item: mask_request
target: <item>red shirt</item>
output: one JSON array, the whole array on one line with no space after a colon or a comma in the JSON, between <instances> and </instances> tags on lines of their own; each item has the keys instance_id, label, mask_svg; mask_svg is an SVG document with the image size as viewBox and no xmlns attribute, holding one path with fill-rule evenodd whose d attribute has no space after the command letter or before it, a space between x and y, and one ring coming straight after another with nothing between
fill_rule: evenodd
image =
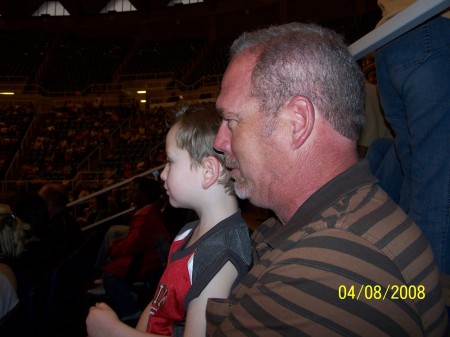
<instances>
[{"instance_id":1,"label":"red shirt","mask_svg":"<svg viewBox=\"0 0 450 337\"><path fill-rule=\"evenodd\" d=\"M110 250L111 262L104 266L103 271L125 278L132 260L138 254L143 254L143 259L142 264L137 274L138 279L144 278L147 272L161 269L162 267L158 250L158 245L161 240L166 240L170 243L170 236L161 217L159 207L155 204L149 204L134 213L131 221L129 231L127 236L113 243Z\"/></svg>"}]
</instances>

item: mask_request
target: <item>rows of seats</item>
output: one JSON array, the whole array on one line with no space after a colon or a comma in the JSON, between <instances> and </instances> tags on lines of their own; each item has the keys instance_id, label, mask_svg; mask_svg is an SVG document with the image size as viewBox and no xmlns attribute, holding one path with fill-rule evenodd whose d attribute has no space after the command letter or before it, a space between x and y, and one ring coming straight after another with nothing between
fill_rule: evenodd
<instances>
[{"instance_id":1,"label":"rows of seats","mask_svg":"<svg viewBox=\"0 0 450 337\"><path fill-rule=\"evenodd\" d=\"M118 67L122 62L132 44L132 40L124 38L83 38L72 36L67 36L59 39L52 51L51 60L51 64L43 74L40 84L45 89L50 92L78 91L82 91L92 84L103 83L111 83L115 72Z\"/></svg>"},{"instance_id":2,"label":"rows of seats","mask_svg":"<svg viewBox=\"0 0 450 337\"><path fill-rule=\"evenodd\" d=\"M109 179L114 171L114 179L125 179L165 163L165 137L169 127L173 108L156 107L144 114L138 114L129 106L104 107L96 108L89 103L82 106L68 106L55 108L50 113L38 114L33 131L26 141L26 145L22 149L19 169L15 171L17 181L70 181L77 175L80 164L90 156L95 154L94 150L111 144L111 138L113 134L117 140L112 148L108 151L103 151L99 161L90 170L97 172L104 172L104 179ZM10 146L0 146L0 155L2 149L10 151L5 153L4 167L8 166L13 153ZM29 126L25 123L21 123L22 135ZM31 119L33 115L26 115L21 117L21 122L26 118ZM10 132L11 128L6 127L1 130ZM17 143L23 140L17 137ZM7 138L3 136L2 143Z\"/></svg>"},{"instance_id":3,"label":"rows of seats","mask_svg":"<svg viewBox=\"0 0 450 337\"><path fill-rule=\"evenodd\" d=\"M19 146L21 141L24 137L25 133L33 119L36 111L31 103L29 104L20 104L0 106L0 174L4 174L7 168Z\"/></svg>"},{"instance_id":4,"label":"rows of seats","mask_svg":"<svg viewBox=\"0 0 450 337\"><path fill-rule=\"evenodd\" d=\"M168 128L166 118L169 112L166 108L158 107L140 117L136 116L136 111L130 106L102 107L96 108L89 104L81 106L68 105L61 107L54 107L53 111L47 113L39 114L36 118L33 131L26 140L26 145L22 147L19 169L15 171L14 180L22 181L71 180L78 172L78 167L95 149L104 144L109 144L111 140L111 135L120 133L119 142L109 153L104 153L102 160L96 169L101 171L108 172L114 171L117 178L127 178L141 171L160 165L164 160L164 139ZM3 172L8 168L24 136L36 114L32 105L26 106L17 105L5 107L0 115L0 132L1 136L0 149L0 167Z\"/></svg>"},{"instance_id":5,"label":"rows of seats","mask_svg":"<svg viewBox=\"0 0 450 337\"><path fill-rule=\"evenodd\" d=\"M145 36L115 37L82 37L67 33L56 34L52 33L20 32L0 30L0 44L2 52L0 56L0 77L13 76L25 76L42 88L42 93L83 92L92 84L107 84L112 82L115 75L144 75L162 73L171 73L176 80L184 80L188 86L209 75L220 75L224 70L228 57L228 47L233 38L219 39L211 45L208 38L178 39L162 41L146 40ZM374 26L372 13L364 16L324 23L327 26L336 30L346 36L347 41L353 41Z\"/></svg>"},{"instance_id":6,"label":"rows of seats","mask_svg":"<svg viewBox=\"0 0 450 337\"><path fill-rule=\"evenodd\" d=\"M122 132L119 143L103 159L99 166L100 171L115 171L118 178L129 178L138 173L159 165L164 162L164 156L162 153L164 150L164 142L166 133L168 129L166 122L166 118L170 111L162 107L152 108L152 111L141 118L137 118L132 121L130 128Z\"/></svg>"},{"instance_id":7,"label":"rows of seats","mask_svg":"<svg viewBox=\"0 0 450 337\"><path fill-rule=\"evenodd\" d=\"M23 162L19 172L19 180L65 180L72 179L77 172L77 166L97 147L108 140L111 134L127 119L133 114L131 107L122 106L103 108L95 108L91 105L86 104L80 108L66 107L55 108L51 112L39 116L38 126L29 142L30 143L23 155Z\"/></svg>"},{"instance_id":8,"label":"rows of seats","mask_svg":"<svg viewBox=\"0 0 450 337\"><path fill-rule=\"evenodd\" d=\"M212 44L203 57L189 76L186 83L194 84L198 80L204 77L211 75L220 75L224 72L229 59L229 50L232 40L230 39L221 39Z\"/></svg>"},{"instance_id":9,"label":"rows of seats","mask_svg":"<svg viewBox=\"0 0 450 337\"><path fill-rule=\"evenodd\" d=\"M121 73L127 75L134 75L160 73L172 73L174 78L180 78L183 71L196 57L199 52L206 44L206 40L179 40L156 42L158 41L143 41L136 52Z\"/></svg>"},{"instance_id":10,"label":"rows of seats","mask_svg":"<svg viewBox=\"0 0 450 337\"><path fill-rule=\"evenodd\" d=\"M133 49L134 42L132 38L87 38L70 35L56 35L40 33L4 32L0 33L0 43L2 50L0 57L0 77L13 76L23 76L30 81L39 85L41 89L40 93L45 95L49 94L54 95L65 92L85 92L93 84L105 84L112 83L117 70L122 66L120 75L131 76L164 73L170 73L174 79L180 80L183 73L195 71L196 76L216 75L223 71L225 52L217 52L202 54L207 48L208 43L206 39L159 41L141 40L137 48ZM39 69L41 70L38 77L36 77ZM195 82L198 78L191 80Z\"/></svg>"},{"instance_id":11,"label":"rows of seats","mask_svg":"<svg viewBox=\"0 0 450 337\"><path fill-rule=\"evenodd\" d=\"M45 55L49 49L55 35L48 33L0 31L0 76L18 76L33 77L41 64Z\"/></svg>"}]
</instances>

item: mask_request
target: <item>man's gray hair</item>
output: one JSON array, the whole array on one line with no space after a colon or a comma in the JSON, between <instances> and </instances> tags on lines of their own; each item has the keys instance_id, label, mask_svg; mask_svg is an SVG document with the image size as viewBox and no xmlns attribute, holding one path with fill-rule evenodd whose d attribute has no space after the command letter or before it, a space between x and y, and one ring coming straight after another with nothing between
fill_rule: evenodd
<instances>
[{"instance_id":1,"label":"man's gray hair","mask_svg":"<svg viewBox=\"0 0 450 337\"><path fill-rule=\"evenodd\" d=\"M362 71L349 52L342 36L331 30L314 24L291 23L283 25L270 27L241 35L231 46L230 53L232 58L244 51L248 51L258 56L252 74L252 94L259 102L261 112L274 115L294 96L299 95L307 97L338 133L350 139L357 140L364 122L364 109L365 91Z\"/></svg>"}]
</instances>

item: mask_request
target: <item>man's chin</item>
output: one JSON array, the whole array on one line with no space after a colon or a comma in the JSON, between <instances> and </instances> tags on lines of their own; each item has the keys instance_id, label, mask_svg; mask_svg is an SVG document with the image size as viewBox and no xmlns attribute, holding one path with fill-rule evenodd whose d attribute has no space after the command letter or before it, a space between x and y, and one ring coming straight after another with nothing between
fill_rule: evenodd
<instances>
[{"instance_id":1,"label":"man's chin","mask_svg":"<svg viewBox=\"0 0 450 337\"><path fill-rule=\"evenodd\" d=\"M236 196L240 199L244 200L249 198L248 191L248 189L243 186L242 182L235 181L234 184L234 189Z\"/></svg>"},{"instance_id":2,"label":"man's chin","mask_svg":"<svg viewBox=\"0 0 450 337\"><path fill-rule=\"evenodd\" d=\"M235 181L234 184L234 190L235 194L238 198L243 200L248 199L252 205L259 207L266 208L267 208L267 206L263 201L261 198L262 196L258 193L252 193L252 192L249 186L246 182L247 181Z\"/></svg>"}]
</instances>

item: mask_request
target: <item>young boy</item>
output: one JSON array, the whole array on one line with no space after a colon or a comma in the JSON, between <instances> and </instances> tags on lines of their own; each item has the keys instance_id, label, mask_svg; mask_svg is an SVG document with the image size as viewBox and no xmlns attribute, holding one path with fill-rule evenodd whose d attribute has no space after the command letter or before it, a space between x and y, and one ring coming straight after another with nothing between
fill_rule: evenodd
<instances>
[{"instance_id":1,"label":"young boy","mask_svg":"<svg viewBox=\"0 0 450 337\"><path fill-rule=\"evenodd\" d=\"M251 263L251 246L247 227L239 211L237 200L232 191L229 174L224 165L223 156L213 149L213 142L221 121L217 113L213 109L199 108L184 109L179 112L175 123L169 131L166 138L167 163L161 175L172 206L192 209L198 214L199 220L187 224L176 237L171 248L167 267L161 279L152 302L147 306L135 329L120 322L112 310L104 302L91 309L87 321L88 332L90 337L111 336L147 336L152 335L196 337L205 336L206 326L205 311L208 298L227 298L232 288L246 273Z\"/></svg>"}]
</instances>

